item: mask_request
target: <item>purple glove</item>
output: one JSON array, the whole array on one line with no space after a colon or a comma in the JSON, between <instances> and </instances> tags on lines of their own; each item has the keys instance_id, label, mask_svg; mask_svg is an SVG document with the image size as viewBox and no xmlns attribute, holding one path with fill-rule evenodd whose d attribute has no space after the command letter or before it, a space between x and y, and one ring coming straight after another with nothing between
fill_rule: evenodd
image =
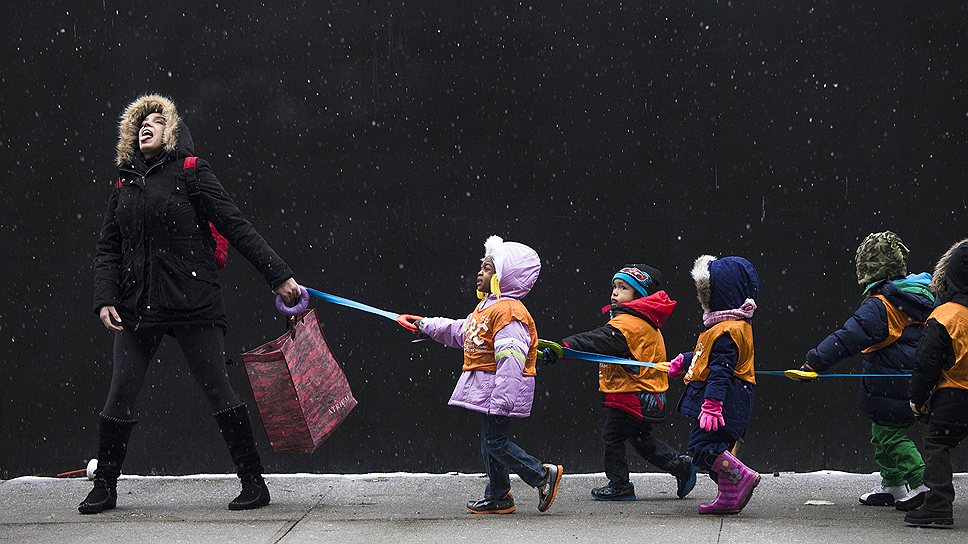
<instances>
[{"instance_id":1,"label":"purple glove","mask_svg":"<svg viewBox=\"0 0 968 544\"><path fill-rule=\"evenodd\" d=\"M682 378L687 370L684 367L684 357L682 353L680 353L670 362L669 367L668 373L669 377L676 379Z\"/></svg>"},{"instance_id":2,"label":"purple glove","mask_svg":"<svg viewBox=\"0 0 968 544\"><path fill-rule=\"evenodd\" d=\"M700 427L707 432L715 431L724 426L725 422L722 413L722 402L718 400L710 398L706 398L704 403L701 408L701 412L699 418Z\"/></svg>"}]
</instances>

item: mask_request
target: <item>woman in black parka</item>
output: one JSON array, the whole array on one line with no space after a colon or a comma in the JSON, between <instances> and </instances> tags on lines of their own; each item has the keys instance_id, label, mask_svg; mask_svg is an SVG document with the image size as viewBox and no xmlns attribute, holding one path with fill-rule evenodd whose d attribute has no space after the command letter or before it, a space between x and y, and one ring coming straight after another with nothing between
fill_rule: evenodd
<instances>
[{"instance_id":1,"label":"woman in black parka","mask_svg":"<svg viewBox=\"0 0 968 544\"><path fill-rule=\"evenodd\" d=\"M291 302L299 296L299 288L288 265L274 252L243 215L205 161L198 160L196 168L199 197L190 199L183 169L184 158L195 154L191 136L171 100L159 95L144 95L129 105L120 119L116 161L120 174L109 199L97 245L95 261L95 310L106 328L114 333L113 367L110 391L100 417L98 459L94 488L79 506L80 513L91 514L116 507L116 486L134 421L132 408L142 385L149 362L166 334L177 340L194 377L205 393L237 469L243 492L228 505L233 510L257 508L270 502L246 407L232 389L226 373L223 340L226 322L213 250L214 240L207 224L210 220L238 252L257 268L274 292Z\"/></svg>"}]
</instances>

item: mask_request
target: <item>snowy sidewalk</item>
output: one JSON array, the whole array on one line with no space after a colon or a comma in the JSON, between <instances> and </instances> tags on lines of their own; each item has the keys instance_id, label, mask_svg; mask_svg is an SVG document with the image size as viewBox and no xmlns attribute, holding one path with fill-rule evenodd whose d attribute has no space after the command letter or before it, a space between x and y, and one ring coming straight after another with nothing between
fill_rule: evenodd
<instances>
[{"instance_id":1,"label":"snowy sidewalk","mask_svg":"<svg viewBox=\"0 0 968 544\"><path fill-rule=\"evenodd\" d=\"M119 483L119 508L99 515L79 516L75 507L91 487L87 480L64 480L29 477L0 482L0 543L274 543L475 542L617 542L632 541L669 543L762 542L968 542L968 476L958 475L954 529L908 528L902 523L902 514L891 508L862 507L855 498L878 482L877 476L824 472L807 474L766 474L746 510L738 516L716 517L698 516L695 505L714 496L714 484L703 475L693 493L683 501L674 497L674 481L669 475L633 474L638 502L603 503L590 500L587 490L604 482L601 475L566 475L556 502L548 514L537 513L535 492L515 478L512 485L519 511L510 516L474 516L464 511L464 502L480 496L485 482L480 475L442 475L408 474L342 476L326 475L275 475L268 477L273 504L255 511L231 512L225 506L238 490L237 479L228 476L126 477ZM810 500L834 504L805 505Z\"/></svg>"}]
</instances>

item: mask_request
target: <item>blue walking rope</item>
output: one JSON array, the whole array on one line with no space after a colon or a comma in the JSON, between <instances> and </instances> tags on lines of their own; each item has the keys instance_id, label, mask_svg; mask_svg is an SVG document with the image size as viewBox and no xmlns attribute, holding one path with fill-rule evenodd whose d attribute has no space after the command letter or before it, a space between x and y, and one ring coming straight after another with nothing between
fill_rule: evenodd
<instances>
[{"instance_id":1,"label":"blue walking rope","mask_svg":"<svg viewBox=\"0 0 968 544\"><path fill-rule=\"evenodd\" d=\"M304 287L310 294L327 302L333 303L381 316L396 322L400 314L387 311L365 304L342 297L322 292L312 288Z\"/></svg>"},{"instance_id":2,"label":"blue walking rope","mask_svg":"<svg viewBox=\"0 0 968 544\"><path fill-rule=\"evenodd\" d=\"M636 366L650 368L655 368L655 363L651 362L642 362L634 360L621 358L576 350L562 346L563 353L562 358L570 358L609 364L618 364L628 366Z\"/></svg>"},{"instance_id":3,"label":"blue walking rope","mask_svg":"<svg viewBox=\"0 0 968 544\"><path fill-rule=\"evenodd\" d=\"M562 346L562 358L583 360L593 362L608 364L617 364L625 366L635 366L649 368L656 368L656 363L639 361L577 350ZM398 322L401 314L391 312L349 299L317 290L309 287L305 287L308 293L324 301L344 306L377 315ZM912 374L869 374L836 373L832 374L818 374L815 379L826 378L867 377L910 377ZM762 370L755 371L755 375L774 376L784 376L785 370Z\"/></svg>"},{"instance_id":4,"label":"blue walking rope","mask_svg":"<svg viewBox=\"0 0 968 544\"><path fill-rule=\"evenodd\" d=\"M629 366L637 366L651 368L655 368L656 364L651 362L643 362L587 352L576 350L562 346L562 358L568 358L610 364L617 364ZM818 374L815 379L824 378L861 377L910 377L912 374L865 374L843 373L835 373L833 374ZM755 375L774 376L778 376L785 377L785 371L781 370L764 370L760 371L755 371Z\"/></svg>"}]
</instances>

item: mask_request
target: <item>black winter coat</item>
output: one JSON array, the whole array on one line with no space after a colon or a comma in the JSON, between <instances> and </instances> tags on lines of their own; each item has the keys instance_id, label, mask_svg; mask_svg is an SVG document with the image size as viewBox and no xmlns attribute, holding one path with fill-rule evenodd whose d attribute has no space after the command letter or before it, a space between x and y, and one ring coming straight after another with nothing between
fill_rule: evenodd
<instances>
[{"instance_id":1,"label":"black winter coat","mask_svg":"<svg viewBox=\"0 0 968 544\"><path fill-rule=\"evenodd\" d=\"M148 165L138 151L132 154L131 161L119 167L119 180L110 196L103 220L95 260L95 311L106 305L116 306L125 327L136 330L140 327L194 324L214 324L226 328L226 320L215 266L211 234L197 216L186 189L182 167L184 157L194 155L194 146L188 128L181 124L177 132L178 141L174 151L166 151ZM207 217L228 240L234 249L257 268L272 289L294 275L291 269L270 247L245 217L220 183L206 161L198 160L196 169L199 189Z\"/></svg>"},{"instance_id":2,"label":"black winter coat","mask_svg":"<svg viewBox=\"0 0 968 544\"><path fill-rule=\"evenodd\" d=\"M933 318L928 320L917 350L916 365L910 383L910 392L911 402L917 405L929 404L930 410L929 422L948 427L968 427L968 391L952 388L934 389L940 379L942 369L948 370L954 365L955 360L951 337L945 327Z\"/></svg>"},{"instance_id":3,"label":"black winter coat","mask_svg":"<svg viewBox=\"0 0 968 544\"><path fill-rule=\"evenodd\" d=\"M950 370L955 363L955 355L951 337L947 329L934 318L927 320L925 329L917 348L916 364L910 383L910 397L912 402L918 405L928 404L930 408L929 422L934 425L963 429L968 426L968 391L954 388L935 389L943 370ZM939 295L941 303L953 302L968 307L968 239L955 243L940 259L934 272L932 286Z\"/></svg>"}]
</instances>

